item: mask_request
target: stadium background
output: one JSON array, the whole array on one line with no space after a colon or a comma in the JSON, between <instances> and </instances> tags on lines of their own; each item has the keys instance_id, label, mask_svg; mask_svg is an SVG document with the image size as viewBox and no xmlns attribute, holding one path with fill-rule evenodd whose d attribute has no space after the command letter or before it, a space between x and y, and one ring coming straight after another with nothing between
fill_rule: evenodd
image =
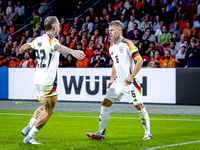
<instances>
[{"instance_id":1,"label":"stadium background","mask_svg":"<svg viewBox=\"0 0 200 150\"><path fill-rule=\"evenodd\" d=\"M98 116L100 112L101 101L105 94L105 84L110 75L111 68L59 68L59 100L56 106L54 115L45 127L40 133L39 138L43 144L41 147L27 147L22 144L23 137L19 134L23 126L26 125L32 114L41 104L36 99L33 84L33 77L35 68L0 68L0 127L0 149L90 149L92 144L92 149L141 149L149 147L156 147L176 144L179 143L181 144L170 149L199 149L199 145L191 144L193 141L199 143L199 123L198 125L200 110L199 91L200 81L199 76L200 72L200 68L174 68L170 69L166 68L149 68L143 67L141 71L138 75L138 78L141 83L145 106L150 116L153 137L154 139L148 143L142 142L143 130L139 120L139 116L137 111L132 104L128 104L125 99L112 106L111 113L111 117L108 128L108 133L105 141L100 143L88 140L85 135L85 132L94 131L98 128ZM54 0L51 5L53 10L53 14L59 17L74 18L74 10L76 9L78 1L68 1ZM34 8L30 7L26 17L30 17L33 9L38 8L40 1L34 0L22 0L22 4L26 6L31 6L38 5ZM94 7L97 12L101 13L105 3L111 2L114 3L114 0L102 0L99 4ZM29 26L18 33L23 35L26 29L33 29ZM64 116L61 120L57 120L58 115ZM120 118L124 120L114 120L113 118ZM72 93L65 94L67 89ZM123 123L115 125L115 121ZM76 147L70 146L75 144L79 145ZM78 82L82 83L82 86L79 86ZM58 127L58 130L55 130L54 126ZM73 82L71 88L70 87L70 82ZM188 146L184 147L185 141ZM91 0L88 4L89 6L92 2ZM55 136L57 141L53 141ZM27 25L31 19L26 22ZM131 121L127 121L128 117ZM88 125L83 127L84 124ZM87 0L83 0L85 3ZM97 2L94 0L93 3Z\"/></svg>"},{"instance_id":2,"label":"stadium background","mask_svg":"<svg viewBox=\"0 0 200 150\"><path fill-rule=\"evenodd\" d=\"M172 72L167 69L162 68L162 72L156 69L145 69L145 65L142 69L142 73L139 74L139 79L142 86L144 99L145 103L186 104L200 104L198 97L198 93L196 90L199 86L199 78L198 80L199 69L184 69L180 68L176 69L172 69ZM76 69L69 69L71 68L63 69L59 68L59 81L62 85L59 100L64 101L82 101L92 101L100 102L105 94L105 82L100 80L105 76L107 82L109 78L110 68L94 70L90 69L89 74L84 74L83 72L87 73L87 69L81 69L76 72ZM14 69L8 68L0 68L1 76L0 95L0 99L20 99L27 100L25 99L35 100L34 95L30 96L30 92L34 90L31 82L33 78L28 78L26 82L22 82L24 81L26 76L29 76L30 70L32 71L32 77L34 73L34 69L28 69L24 69L22 70L18 68ZM80 1L73 1L65 5L61 5L62 1L58 0L47 0L43 1L33 0L29 2L22 0L22 4L26 7L26 13L25 18L26 20L32 11L39 8L40 2L46 2L50 5L52 10L51 15L56 15L59 19L60 17L69 18L74 18L77 14L77 4ZM83 85L81 91L82 94L80 94L80 89L76 88L76 83L72 85L71 94L64 92L67 91L66 87L70 85L70 78L75 74L82 74L82 76L75 76L77 84L80 77L88 76L94 72L96 72L96 75L101 74L98 84L100 84L100 91L94 93L95 91L96 78L91 76L90 83L88 81L89 89L85 87L87 80L83 79ZM82 0L83 5L84 3L82 12L87 11L90 6L93 6L95 10L97 16L101 16L103 8L108 7L104 5L110 3L114 6L115 0L100 0L102 1L94 0ZM18 87L23 87L27 89L26 94L17 91ZM62 84L64 80L63 76L67 76L66 72L70 72L67 78L68 83L64 85ZM80 17L85 19L87 13ZM27 28L21 28L23 29L20 34L24 32ZM143 84L145 78L146 88ZM3 1L4 5L9 1ZM126 102L126 100L122 98L122 102ZM16 4L16 1L11 1L15 4ZM26 26L30 29L31 26ZM98 98L94 99L96 95ZM25 19L25 25L27 23ZM155 98L152 98L154 94ZM88 93L89 90L91 93ZM84 87L86 88L84 91ZM148 94L146 93L148 90ZM57 11L62 10L64 11Z\"/></svg>"}]
</instances>

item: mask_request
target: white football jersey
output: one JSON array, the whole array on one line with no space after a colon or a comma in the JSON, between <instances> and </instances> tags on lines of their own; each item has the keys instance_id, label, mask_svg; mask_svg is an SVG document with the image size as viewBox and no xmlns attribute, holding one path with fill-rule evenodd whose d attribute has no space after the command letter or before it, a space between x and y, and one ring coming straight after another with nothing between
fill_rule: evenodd
<instances>
[{"instance_id":1,"label":"white football jersey","mask_svg":"<svg viewBox=\"0 0 200 150\"><path fill-rule=\"evenodd\" d=\"M112 57L116 72L116 76L117 76L116 80L120 82L124 82L125 79L131 74L134 69L135 65L135 61L134 60L140 56L139 51L138 53L138 49L133 43L133 42L127 39L123 38L123 40L117 45L114 43L112 43L110 48L109 51L109 52L111 56Z\"/></svg>"},{"instance_id":2,"label":"white football jersey","mask_svg":"<svg viewBox=\"0 0 200 150\"><path fill-rule=\"evenodd\" d=\"M43 36L41 36L32 41L31 46L34 50L35 48L36 59L37 57L37 63L36 70L34 78L34 84L45 85L50 85L54 83L52 82L56 82L57 70L59 63L59 57L60 53L59 52L54 50L54 46L57 44L60 44L58 40L55 38L48 34L43 34Z\"/></svg>"}]
</instances>

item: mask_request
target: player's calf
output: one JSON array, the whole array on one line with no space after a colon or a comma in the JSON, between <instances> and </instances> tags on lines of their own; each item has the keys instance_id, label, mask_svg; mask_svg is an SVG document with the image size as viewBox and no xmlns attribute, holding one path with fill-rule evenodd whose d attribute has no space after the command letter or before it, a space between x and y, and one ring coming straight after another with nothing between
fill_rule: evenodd
<instances>
[{"instance_id":1,"label":"player's calf","mask_svg":"<svg viewBox=\"0 0 200 150\"><path fill-rule=\"evenodd\" d=\"M141 105L135 105L135 106L137 109L140 115L141 121L142 124L144 129L145 129L145 135L143 139L143 140L147 140L152 139L152 136L150 132L150 123L149 116L143 104L139 104Z\"/></svg>"}]
</instances>

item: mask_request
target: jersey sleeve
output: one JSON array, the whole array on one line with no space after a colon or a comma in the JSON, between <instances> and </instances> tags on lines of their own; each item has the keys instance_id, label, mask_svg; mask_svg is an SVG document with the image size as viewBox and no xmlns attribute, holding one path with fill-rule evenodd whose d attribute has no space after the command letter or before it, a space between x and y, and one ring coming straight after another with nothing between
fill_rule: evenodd
<instances>
[{"instance_id":1,"label":"jersey sleeve","mask_svg":"<svg viewBox=\"0 0 200 150\"><path fill-rule=\"evenodd\" d=\"M34 39L30 44L30 46L34 49L35 49L35 45L34 44L36 39Z\"/></svg>"},{"instance_id":2,"label":"jersey sleeve","mask_svg":"<svg viewBox=\"0 0 200 150\"><path fill-rule=\"evenodd\" d=\"M49 40L49 42L51 49L55 50L54 49L54 47L56 44L60 45L59 41L55 38L51 37Z\"/></svg>"},{"instance_id":3,"label":"jersey sleeve","mask_svg":"<svg viewBox=\"0 0 200 150\"><path fill-rule=\"evenodd\" d=\"M126 42L128 49L128 51L135 61L140 55L138 49L134 44L132 41L127 41L129 42Z\"/></svg>"}]
</instances>

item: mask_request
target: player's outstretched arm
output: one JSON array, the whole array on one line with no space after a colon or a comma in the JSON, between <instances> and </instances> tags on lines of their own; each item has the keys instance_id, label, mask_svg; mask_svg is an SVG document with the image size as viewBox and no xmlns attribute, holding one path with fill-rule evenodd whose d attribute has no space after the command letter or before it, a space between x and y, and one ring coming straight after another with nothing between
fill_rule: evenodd
<instances>
[{"instance_id":1,"label":"player's outstretched arm","mask_svg":"<svg viewBox=\"0 0 200 150\"><path fill-rule=\"evenodd\" d=\"M109 88L112 84L113 83L116 76L116 71L114 65L113 63L112 70L110 81L108 81L107 88Z\"/></svg>"},{"instance_id":2,"label":"player's outstretched arm","mask_svg":"<svg viewBox=\"0 0 200 150\"><path fill-rule=\"evenodd\" d=\"M133 82L133 80L141 68L143 64L143 60L141 56L139 56L136 58L136 62L137 62L131 75L126 78L124 82L128 84L132 84Z\"/></svg>"},{"instance_id":3,"label":"player's outstretched arm","mask_svg":"<svg viewBox=\"0 0 200 150\"><path fill-rule=\"evenodd\" d=\"M134 77L135 77L141 68L143 64L143 60L141 56L140 56L136 59L136 63L137 62L133 71L131 75Z\"/></svg>"},{"instance_id":4,"label":"player's outstretched arm","mask_svg":"<svg viewBox=\"0 0 200 150\"><path fill-rule=\"evenodd\" d=\"M63 54L71 54L76 58L80 60L84 59L85 57L85 55L83 51L78 50L74 50L61 45L57 44L54 46L54 50L55 50Z\"/></svg>"},{"instance_id":5,"label":"player's outstretched arm","mask_svg":"<svg viewBox=\"0 0 200 150\"><path fill-rule=\"evenodd\" d=\"M30 45L30 43L25 43L27 44L22 45L19 51L19 53L21 53L27 50L33 49L32 48Z\"/></svg>"}]
</instances>

